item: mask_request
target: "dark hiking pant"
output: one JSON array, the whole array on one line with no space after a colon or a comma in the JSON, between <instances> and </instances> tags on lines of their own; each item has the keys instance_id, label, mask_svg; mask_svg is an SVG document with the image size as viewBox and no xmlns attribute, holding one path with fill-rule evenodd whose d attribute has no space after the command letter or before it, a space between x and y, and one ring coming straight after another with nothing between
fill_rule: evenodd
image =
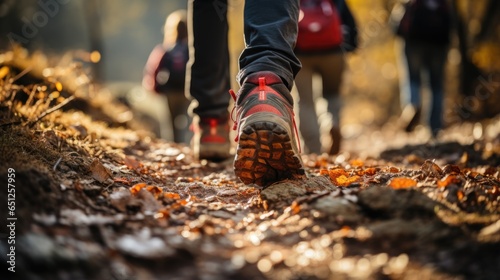
<instances>
[{"instance_id":1,"label":"dark hiking pant","mask_svg":"<svg viewBox=\"0 0 500 280\"><path fill-rule=\"evenodd\" d=\"M227 0L190 0L188 7L188 21L190 49L190 61L188 65L187 93L198 102L193 108L193 113L201 117L213 117L220 118L227 117L230 97L228 93L230 86L230 74L228 43ZM244 10L244 30L245 48L239 59L239 72L237 76L237 80L241 86L247 76L253 73L261 71L271 71L280 76L284 83L290 90L293 85L293 81L300 68L300 63L293 51L297 34L297 25L299 10L299 0L246 0Z\"/></svg>"}]
</instances>

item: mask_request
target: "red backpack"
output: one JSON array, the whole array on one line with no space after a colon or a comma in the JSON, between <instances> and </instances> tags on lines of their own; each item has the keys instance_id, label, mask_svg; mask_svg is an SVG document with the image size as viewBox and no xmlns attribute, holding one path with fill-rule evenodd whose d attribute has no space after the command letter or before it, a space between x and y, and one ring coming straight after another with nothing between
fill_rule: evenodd
<instances>
[{"instance_id":1,"label":"red backpack","mask_svg":"<svg viewBox=\"0 0 500 280\"><path fill-rule=\"evenodd\" d=\"M296 49L300 51L314 51L331 49L341 45L343 38L342 34L340 13L331 0L300 0L300 11L298 27L298 36L296 44Z\"/></svg>"}]
</instances>

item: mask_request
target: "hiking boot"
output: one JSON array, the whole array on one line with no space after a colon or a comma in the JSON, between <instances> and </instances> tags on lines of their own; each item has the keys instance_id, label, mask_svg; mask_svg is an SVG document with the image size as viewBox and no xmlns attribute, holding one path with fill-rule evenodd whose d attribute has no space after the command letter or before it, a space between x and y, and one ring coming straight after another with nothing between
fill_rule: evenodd
<instances>
[{"instance_id":1,"label":"hiking boot","mask_svg":"<svg viewBox=\"0 0 500 280\"><path fill-rule=\"evenodd\" d=\"M237 177L246 184L254 184L264 187L278 181L305 177L305 172L300 154L300 144L294 117L292 101L283 96L290 92L278 76L270 72L258 72L247 77L237 96L231 89L230 93L236 102L232 112L236 111L236 119L233 118L234 124L233 129L237 131L236 140L238 144L235 157L234 170Z\"/></svg>"},{"instance_id":2,"label":"hiking boot","mask_svg":"<svg viewBox=\"0 0 500 280\"><path fill-rule=\"evenodd\" d=\"M193 121L193 150L195 158L199 160L204 159L217 162L225 160L231 156L230 153L229 127L228 120L224 118L223 119L213 118L203 118L195 117Z\"/></svg>"},{"instance_id":3,"label":"hiking boot","mask_svg":"<svg viewBox=\"0 0 500 280\"><path fill-rule=\"evenodd\" d=\"M400 118L401 121L405 131L409 133L410 132L414 131L414 130L419 123L420 122L421 114L421 108L410 105L407 105L403 110L403 111Z\"/></svg>"},{"instance_id":4,"label":"hiking boot","mask_svg":"<svg viewBox=\"0 0 500 280\"><path fill-rule=\"evenodd\" d=\"M329 155L334 155L338 154L340 150L340 146L342 138L340 129L336 126L333 126L330 131L330 134L332 143L328 152Z\"/></svg>"}]
</instances>

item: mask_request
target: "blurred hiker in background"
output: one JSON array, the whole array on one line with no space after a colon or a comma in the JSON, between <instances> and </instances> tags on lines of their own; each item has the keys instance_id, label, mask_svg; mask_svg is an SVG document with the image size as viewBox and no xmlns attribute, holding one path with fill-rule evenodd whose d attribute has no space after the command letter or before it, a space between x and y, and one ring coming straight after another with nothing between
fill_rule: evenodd
<instances>
[{"instance_id":1,"label":"blurred hiker in background","mask_svg":"<svg viewBox=\"0 0 500 280\"><path fill-rule=\"evenodd\" d=\"M345 63L346 53L354 51L357 47L357 30L355 20L345 0L300 0L301 12L299 18L299 30L297 44L295 51L303 66L296 78L295 82L299 95L299 109L300 129L304 142L306 151L310 153L317 153L326 152L330 154L337 154L340 149L341 138L340 127L340 113L342 106L340 90ZM327 101L327 108L332 126L330 130L331 145L323 148L321 141L319 117L316 108L317 100L322 97ZM321 80L321 88L313 84L314 78L317 74ZM320 92L315 92L316 88Z\"/></svg>"},{"instance_id":2,"label":"blurred hiker in background","mask_svg":"<svg viewBox=\"0 0 500 280\"><path fill-rule=\"evenodd\" d=\"M399 4L394 8L391 16L396 34L404 40L404 59L407 77L401 77L401 97L402 113L401 118L405 131L410 132L419 124L422 112L421 90L426 85L423 81L428 82L431 93L431 98L429 123L432 135L435 138L443 125L444 75L444 70L450 41L451 23L451 14L450 3L446 0L410 0Z\"/></svg>"},{"instance_id":3,"label":"blurred hiker in background","mask_svg":"<svg viewBox=\"0 0 500 280\"><path fill-rule=\"evenodd\" d=\"M188 22L190 49L190 59L188 65L189 88L187 90L196 101L192 108L195 116L194 123L193 153L200 159L215 160L224 160L230 157L229 124L229 116L234 122L233 128L236 132L237 147L234 163L234 170L237 177L246 184L265 186L281 180L299 178L305 175L300 154L300 146L293 113L293 99L290 93L295 76L300 69L300 63L293 50L296 41L299 10L299 0L272 1L268 0L257 0L245 1L244 10L244 30L245 48L239 58L239 71L237 78L240 88L237 94L230 90L228 41L227 0L191 0L188 4ZM231 95L236 104L231 114L227 111Z\"/></svg>"},{"instance_id":4,"label":"blurred hiker in background","mask_svg":"<svg viewBox=\"0 0 500 280\"><path fill-rule=\"evenodd\" d=\"M192 136L192 132L188 128L191 119L188 113L188 108L190 103L185 94L185 88L186 66L189 56L187 22L187 10L178 10L171 13L166 19L164 27L164 39L162 44L155 47L152 51L145 66L142 84L145 89L167 96L168 108L171 115L171 120L174 131L174 142L188 144Z\"/></svg>"}]
</instances>

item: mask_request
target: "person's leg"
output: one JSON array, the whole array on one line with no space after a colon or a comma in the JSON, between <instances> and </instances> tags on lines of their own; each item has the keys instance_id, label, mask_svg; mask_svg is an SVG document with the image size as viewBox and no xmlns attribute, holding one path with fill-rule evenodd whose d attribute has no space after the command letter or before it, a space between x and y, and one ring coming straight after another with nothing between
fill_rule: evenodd
<instances>
[{"instance_id":1,"label":"person's leg","mask_svg":"<svg viewBox=\"0 0 500 280\"><path fill-rule=\"evenodd\" d=\"M238 75L238 81L242 84L248 75L261 71L271 71L280 77L285 85L291 90L294 78L300 69L300 62L294 53L294 49L297 33L297 28L299 9L299 0L272 1L266 0L253 0L251 1L245 1L244 16L244 30L246 47L242 53L239 60L240 71Z\"/></svg>"},{"instance_id":2,"label":"person's leg","mask_svg":"<svg viewBox=\"0 0 500 280\"><path fill-rule=\"evenodd\" d=\"M188 129L191 119L188 113L189 101L182 92L172 92L167 95L169 111L171 116L172 127L174 131L174 142L179 143L183 143L188 144L192 136L192 132Z\"/></svg>"},{"instance_id":3,"label":"person's leg","mask_svg":"<svg viewBox=\"0 0 500 280\"><path fill-rule=\"evenodd\" d=\"M290 91L293 85L293 80L300 68L300 63L293 51L297 35L297 26L299 7L298 0L275 1L265 0L245 1L244 20L244 27L246 46L240 57L240 70L238 77L241 87L238 95L231 93L236 102L235 107L236 112L234 129L237 130L237 139L238 143L234 165L234 170L237 177L246 184L256 184L264 187L281 180L288 179L302 178L305 174L300 153L300 143L297 138L297 130L294 119L293 100Z\"/></svg>"},{"instance_id":4,"label":"person's leg","mask_svg":"<svg viewBox=\"0 0 500 280\"><path fill-rule=\"evenodd\" d=\"M190 0L188 7L188 27L190 51L190 59L187 66L186 94L194 99L191 108L194 114L193 119L193 128L194 132L193 143L193 151L196 158L218 161L230 158L230 149L228 115L228 108L230 97L227 92L230 88L229 71L228 30L227 15L227 0L219 0L215 2L211 0Z\"/></svg>"},{"instance_id":5,"label":"person's leg","mask_svg":"<svg viewBox=\"0 0 500 280\"><path fill-rule=\"evenodd\" d=\"M332 118L332 126L330 133L332 143L328 150L328 154L337 154L340 150L341 135L340 130L340 116L342 105L342 101L340 93L340 89L343 73L345 67L344 52L336 52L319 57L320 59L317 63L322 79L322 87L323 91L322 94L327 102L327 109Z\"/></svg>"},{"instance_id":6,"label":"person's leg","mask_svg":"<svg viewBox=\"0 0 500 280\"><path fill-rule=\"evenodd\" d=\"M300 122L299 126L304 142L305 149L310 153L315 153L319 154L321 151L321 146L318 119L315 102L316 97L313 93L313 83L312 81L314 72L312 66L311 56L303 56L299 58L302 63L302 68L296 77L295 82L299 97L298 107L299 107L298 113Z\"/></svg>"},{"instance_id":7,"label":"person's leg","mask_svg":"<svg viewBox=\"0 0 500 280\"><path fill-rule=\"evenodd\" d=\"M422 47L420 44L410 43L407 42L405 45L405 54L407 63L408 71L410 86L410 90L404 98L405 104L410 104L416 107L420 107L421 105L420 91L421 87L421 80L422 58Z\"/></svg>"},{"instance_id":8,"label":"person's leg","mask_svg":"<svg viewBox=\"0 0 500 280\"><path fill-rule=\"evenodd\" d=\"M228 107L230 98L227 91L230 89L229 68L228 34L227 14L227 10L215 4L213 0L190 0L188 7L188 22L190 53L190 58L187 69L188 69L186 88L187 93L197 101L193 109L193 113L201 117L214 117L219 118L228 116ZM217 0L222 5L227 4L227 0Z\"/></svg>"},{"instance_id":9,"label":"person's leg","mask_svg":"<svg viewBox=\"0 0 500 280\"><path fill-rule=\"evenodd\" d=\"M431 130L433 135L436 136L438 132L442 127L443 110L444 88L444 67L446 62L447 52L447 46L429 46L429 74L430 86L432 93L432 103L430 115L430 124Z\"/></svg>"},{"instance_id":10,"label":"person's leg","mask_svg":"<svg viewBox=\"0 0 500 280\"><path fill-rule=\"evenodd\" d=\"M403 108L402 118L405 123L405 130L409 132L413 131L420 119L421 109L421 99L420 97L421 81L422 57L423 50L421 44L413 42L405 42L405 56L409 85L409 90L401 92L401 101Z\"/></svg>"}]
</instances>

